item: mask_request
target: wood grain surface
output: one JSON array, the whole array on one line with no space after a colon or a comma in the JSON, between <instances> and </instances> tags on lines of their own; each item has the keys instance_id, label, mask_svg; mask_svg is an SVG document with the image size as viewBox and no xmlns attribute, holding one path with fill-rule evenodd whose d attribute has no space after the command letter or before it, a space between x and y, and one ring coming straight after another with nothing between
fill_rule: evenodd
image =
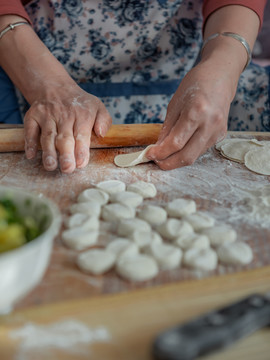
<instances>
[{"instance_id":1,"label":"wood grain surface","mask_svg":"<svg viewBox=\"0 0 270 360\"><path fill-rule=\"evenodd\" d=\"M216 271L208 273L198 273L186 268L161 272L154 280L142 283L130 283L118 277L113 270L102 276L93 276L79 272L75 262L78 252L68 249L62 244L60 236L56 238L50 264L42 282L18 304L14 313L0 319L0 340L1 360L34 359L36 354L20 354L21 343L10 338L10 331L24 326L28 321L38 325L54 323L70 317L91 327L102 325L107 327L112 336L112 341L105 344L95 344L86 348L86 353L78 354L74 357L62 350L46 349L38 359L86 359L91 354L91 359L150 360L150 349L152 340L157 333L167 327L189 319L207 310L220 306L256 291L264 292L269 290L270 268L270 228L261 224L258 220L250 218L244 197L254 188L269 186L269 177L253 174L241 165L222 158L215 149L211 149L192 166L167 172L161 171L156 165L151 163L128 169L116 168L113 162L114 156L120 153L140 150L123 148L124 149L91 149L91 161L85 169L77 170L72 175L62 175L59 170L49 173L42 168L40 153L34 161L27 161L23 153L0 153L0 181L2 185L14 186L46 195L57 203L64 216L67 216L69 206L76 201L78 194L83 190L93 186L99 181L109 179L119 179L128 184L137 180L149 181L155 184L158 190L158 196L149 202L163 206L176 197L194 198L199 210L206 211L219 222L231 224L237 231L239 238L249 243L254 252L254 261L246 267L220 266ZM237 344L233 349L208 358L222 360L229 359L267 360L270 351L269 331L264 330ZM99 239L99 246L104 246L116 235L110 229ZM257 139L270 139L270 134L256 134ZM254 134L236 134L247 138Z\"/></svg>"}]
</instances>

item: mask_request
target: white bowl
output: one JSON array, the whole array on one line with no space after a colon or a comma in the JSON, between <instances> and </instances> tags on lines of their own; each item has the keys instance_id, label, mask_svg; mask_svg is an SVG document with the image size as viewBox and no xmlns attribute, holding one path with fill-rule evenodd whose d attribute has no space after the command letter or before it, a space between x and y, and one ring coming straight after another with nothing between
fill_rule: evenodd
<instances>
[{"instance_id":1,"label":"white bowl","mask_svg":"<svg viewBox=\"0 0 270 360\"><path fill-rule=\"evenodd\" d=\"M25 216L30 214L42 227L42 231L41 235L29 242L15 249L6 252L0 253L0 314L9 313L13 308L15 303L22 298L39 283L42 278L49 263L54 238L59 231L61 223L61 215L56 205L42 195L34 195L23 190L0 186L0 198L8 196L14 201L21 215Z\"/></svg>"}]
</instances>

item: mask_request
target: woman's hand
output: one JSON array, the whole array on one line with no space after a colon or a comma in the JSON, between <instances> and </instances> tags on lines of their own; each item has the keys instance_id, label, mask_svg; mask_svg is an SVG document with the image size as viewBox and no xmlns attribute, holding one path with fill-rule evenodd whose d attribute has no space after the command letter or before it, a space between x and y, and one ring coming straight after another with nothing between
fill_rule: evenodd
<instances>
[{"instance_id":1,"label":"woman's hand","mask_svg":"<svg viewBox=\"0 0 270 360\"><path fill-rule=\"evenodd\" d=\"M148 158L154 160L161 169L168 170L192 164L200 155L204 153L207 149L226 136L227 126L227 121L230 105L236 89L236 82L232 81L226 72L220 72L218 68L214 63L208 62L204 62L199 64L188 73L181 83L168 106L166 117L158 140L155 146L151 148L147 154Z\"/></svg>"},{"instance_id":2,"label":"woman's hand","mask_svg":"<svg viewBox=\"0 0 270 360\"><path fill-rule=\"evenodd\" d=\"M77 168L83 168L89 163L89 152L92 129L94 130L97 136L104 136L111 125L112 120L108 112L102 102L96 97L85 92L75 84L69 84L65 86L57 84L46 86L44 83L43 91L32 104L25 116L24 122L25 132L25 150L27 159L33 159L36 155L38 149L39 139L42 150L42 157L44 168L49 171L57 169L59 159L60 170L64 173L71 173Z\"/></svg>"}]
</instances>

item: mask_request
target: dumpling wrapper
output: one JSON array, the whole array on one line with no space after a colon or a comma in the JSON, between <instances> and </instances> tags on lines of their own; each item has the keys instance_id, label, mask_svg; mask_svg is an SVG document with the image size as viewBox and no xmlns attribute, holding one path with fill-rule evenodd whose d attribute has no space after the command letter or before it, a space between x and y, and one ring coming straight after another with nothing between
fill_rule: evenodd
<instances>
[{"instance_id":1,"label":"dumpling wrapper","mask_svg":"<svg viewBox=\"0 0 270 360\"><path fill-rule=\"evenodd\" d=\"M117 155L114 159L114 163L119 167L129 167L144 163L152 161L145 156L147 152L150 148L154 146L155 145L148 145L144 150L132 153L124 154Z\"/></svg>"},{"instance_id":2,"label":"dumpling wrapper","mask_svg":"<svg viewBox=\"0 0 270 360\"><path fill-rule=\"evenodd\" d=\"M270 161L269 163L270 155L270 147L266 146L268 147L259 148L254 150L250 150L250 151L246 153L244 160L245 166L250 170L256 173L264 175L270 175Z\"/></svg>"}]
</instances>

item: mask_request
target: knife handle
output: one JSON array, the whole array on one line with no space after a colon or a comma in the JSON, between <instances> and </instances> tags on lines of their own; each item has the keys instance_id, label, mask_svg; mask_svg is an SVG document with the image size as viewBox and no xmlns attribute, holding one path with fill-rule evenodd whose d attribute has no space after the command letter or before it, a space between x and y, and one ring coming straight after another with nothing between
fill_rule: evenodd
<instances>
[{"instance_id":1,"label":"knife handle","mask_svg":"<svg viewBox=\"0 0 270 360\"><path fill-rule=\"evenodd\" d=\"M162 333L155 339L152 350L153 356L155 360L191 360L215 350L225 348L237 340L250 334L261 328L270 324L270 302L268 298L259 294L255 294L236 303L212 312L206 314L180 326L170 329Z\"/></svg>"}]
</instances>

